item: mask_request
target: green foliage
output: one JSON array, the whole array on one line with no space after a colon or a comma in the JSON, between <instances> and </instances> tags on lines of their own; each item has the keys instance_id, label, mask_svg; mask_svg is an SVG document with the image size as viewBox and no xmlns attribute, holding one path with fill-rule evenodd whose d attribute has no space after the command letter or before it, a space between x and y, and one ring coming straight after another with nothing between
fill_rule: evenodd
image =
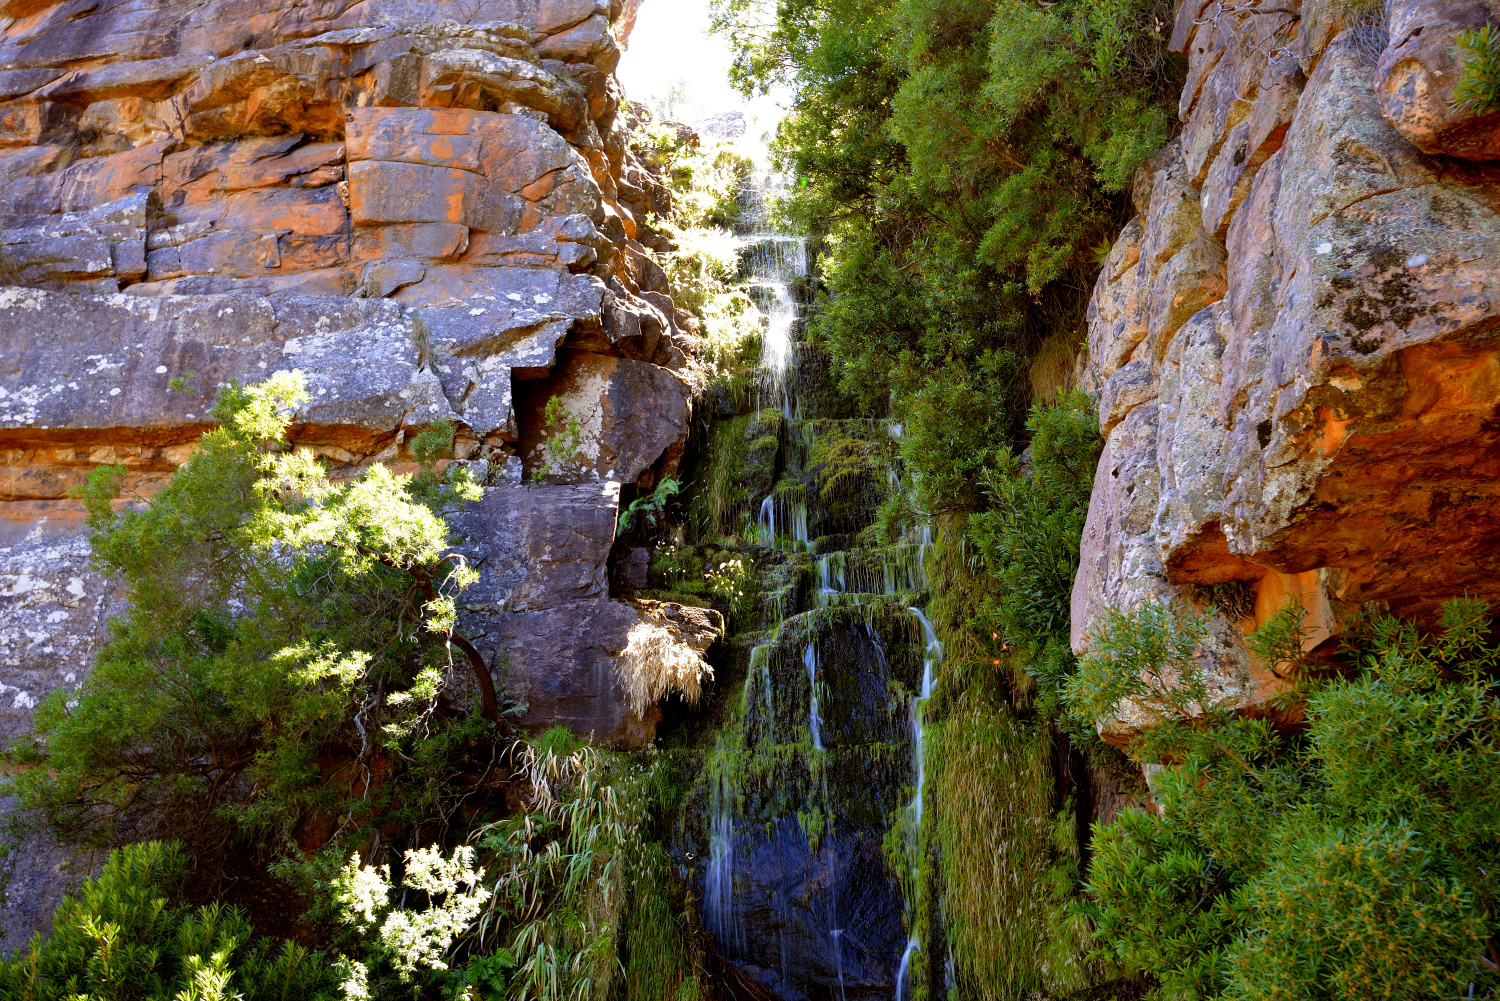
<instances>
[{"instance_id":1,"label":"green foliage","mask_svg":"<svg viewBox=\"0 0 1500 1001\"><path fill-rule=\"evenodd\" d=\"M1481 28L1466 30L1457 36L1455 50L1464 60L1463 68L1451 100L1454 107L1467 109L1476 114L1483 114L1500 107L1500 32L1494 31L1494 25L1487 23Z\"/></svg>"},{"instance_id":2,"label":"green foliage","mask_svg":"<svg viewBox=\"0 0 1500 1001\"><path fill-rule=\"evenodd\" d=\"M1071 839L1071 825L1054 823L1050 735L1016 719L1005 710L969 700L962 702L943 721L928 728L928 755L932 765L944 888L943 910L965 997L1021 997L1035 991L1063 992L1085 986L1088 974L1080 960L1088 929L1066 912L1076 878L1077 846Z\"/></svg>"},{"instance_id":3,"label":"green foliage","mask_svg":"<svg viewBox=\"0 0 1500 1001\"><path fill-rule=\"evenodd\" d=\"M669 219L651 218L648 226L667 241L654 256L667 275L676 307L692 312L699 322L701 358L718 377L729 377L744 370L755 362L764 318L737 279L740 268L738 240L732 231L742 222L741 194L746 191L754 164L727 143L686 142L678 127L663 123L650 125L634 134L632 145L670 190L673 204Z\"/></svg>"},{"instance_id":4,"label":"green foliage","mask_svg":"<svg viewBox=\"0 0 1500 1001\"><path fill-rule=\"evenodd\" d=\"M1047 718L1060 718L1077 740L1092 741L1092 720L1077 719L1065 712L1061 692L1075 665L1069 645L1071 591L1079 560L1079 547L1100 446L1094 401L1077 390L1063 393L1054 405L1034 405L1027 426L1032 433L1029 471L1007 449L982 479L991 507L969 520L970 535L996 588L990 629L1036 682L1035 705Z\"/></svg>"},{"instance_id":5,"label":"green foliage","mask_svg":"<svg viewBox=\"0 0 1500 1001\"><path fill-rule=\"evenodd\" d=\"M1196 712L1196 725L1170 728L1169 763L1153 781L1161 815L1129 810L1097 833L1088 908L1104 951L1130 968L1156 976L1168 996L1258 999L1333 999L1460 996L1473 984L1485 997L1500 986L1496 973L1496 865L1500 863L1500 814L1492 808L1500 788L1500 703L1495 675L1500 658L1481 605L1457 599L1444 607L1442 635L1424 638L1413 625L1388 618L1375 623L1365 644L1350 653L1357 673L1308 686L1306 733L1280 736L1263 722ZM1152 669L1178 660L1201 627L1201 618L1181 612L1182 624L1164 621L1165 606L1147 606L1138 614L1134 641L1120 624L1107 642L1117 663ZM1289 613L1267 643L1293 656L1297 617ZM1178 715L1191 707L1156 696L1146 681L1135 696Z\"/></svg>"},{"instance_id":6,"label":"green foliage","mask_svg":"<svg viewBox=\"0 0 1500 1001\"><path fill-rule=\"evenodd\" d=\"M1030 474L1022 470L1020 460L1007 453L984 477L991 508L971 521L971 531L991 573L1000 580L1012 639L1061 635L1068 630L1070 597L1079 559L1079 546L1101 444L1093 401L1081 391L1071 391L1054 405L1033 407L1027 426L1032 433Z\"/></svg>"},{"instance_id":7,"label":"green foliage","mask_svg":"<svg viewBox=\"0 0 1500 1001\"><path fill-rule=\"evenodd\" d=\"M64 898L54 913L50 937L34 936L25 948L0 959L0 996L10 1001L69 1001L85 997L102 1001L332 1001L341 997L342 967L289 941L278 946L253 940L253 932L242 911L215 904L193 909L168 901L189 862L179 846L150 842L121 848L110 855L97 878L85 880L77 895Z\"/></svg>"},{"instance_id":8,"label":"green foliage","mask_svg":"<svg viewBox=\"0 0 1500 1001\"><path fill-rule=\"evenodd\" d=\"M703 359L722 377L754 363L757 357L764 318L738 280L740 266L738 240L726 229L697 227L679 224L671 233L677 249L657 256L668 277L676 307L690 310L700 320ZM680 211L684 203L680 197L676 203Z\"/></svg>"},{"instance_id":9,"label":"green foliage","mask_svg":"<svg viewBox=\"0 0 1500 1001\"><path fill-rule=\"evenodd\" d=\"M657 485L651 493L633 500L621 514L616 535L623 535L629 530L636 517L641 517L649 526L656 527L672 498L680 492L680 482L674 478L667 478Z\"/></svg>"},{"instance_id":10,"label":"green foliage","mask_svg":"<svg viewBox=\"0 0 1500 1001\"><path fill-rule=\"evenodd\" d=\"M1092 720L1111 715L1120 703L1128 699L1152 714L1155 731L1180 725L1201 728L1208 725L1216 705L1197 653L1209 629L1209 615L1177 602L1149 600L1131 612L1112 607L1105 609L1089 638L1089 651L1065 686L1064 699L1072 710Z\"/></svg>"},{"instance_id":11,"label":"green foliage","mask_svg":"<svg viewBox=\"0 0 1500 1001\"><path fill-rule=\"evenodd\" d=\"M774 488L777 475L785 422L780 410L767 408L756 413L716 422L712 428L695 476L689 506L689 528L699 540L707 542L735 536L749 536L754 530L754 505Z\"/></svg>"},{"instance_id":12,"label":"green foliage","mask_svg":"<svg viewBox=\"0 0 1500 1001\"><path fill-rule=\"evenodd\" d=\"M534 482L543 483L548 475L561 475L566 472L569 465L575 462L583 444L583 429L578 419L570 413L566 405L558 395L548 399L543 411L544 438L539 447L542 461L532 472L531 477Z\"/></svg>"},{"instance_id":13,"label":"green foliage","mask_svg":"<svg viewBox=\"0 0 1500 1001\"><path fill-rule=\"evenodd\" d=\"M706 996L695 974L689 935L683 919L683 903L675 899L670 873L670 860L659 846L650 846L639 867L640 877L635 884L636 892L626 920L625 949L627 956L624 976L626 1001L699 1001Z\"/></svg>"},{"instance_id":14,"label":"green foliage","mask_svg":"<svg viewBox=\"0 0 1500 1001\"><path fill-rule=\"evenodd\" d=\"M106 844L122 833L168 828L206 837L218 816L285 843L298 824L325 817L351 837L384 820L420 822L450 790L451 769L430 752L484 739L489 726L469 719L468 695L454 695L453 649L468 643L453 630L456 598L477 576L449 546L442 512L480 493L465 475L441 476L432 464L447 428L418 441L426 469L414 478L374 465L352 480L334 484L309 451L291 449L283 438L295 407L306 398L299 375L291 373L247 389L226 388L211 414L220 425L203 436L191 457L153 497L115 506L125 476L122 467L99 468L83 489L96 565L124 583L132 610L114 625L88 679L76 692L58 691L37 709L35 735L20 742L11 757L29 766L13 774L7 788L66 837ZM456 669L474 669L484 712L495 723L500 717L488 671L476 652Z\"/></svg>"},{"instance_id":15,"label":"green foliage","mask_svg":"<svg viewBox=\"0 0 1500 1001\"><path fill-rule=\"evenodd\" d=\"M631 911L633 901L650 913L656 905L637 890L662 887L660 849L643 840L656 783L656 768L641 768L589 745L572 746L557 734L542 748L527 746L516 763L527 790L523 813L480 827L470 838L493 875L492 894L459 946L477 956L460 976L489 986L483 996L528 1001L611 1001L624 980L627 992L649 977L641 963L622 964L621 948L646 951L650 939L672 956L668 929L641 927L642 916ZM680 983L692 976L690 967L650 971Z\"/></svg>"},{"instance_id":16,"label":"green foliage","mask_svg":"<svg viewBox=\"0 0 1500 1001\"><path fill-rule=\"evenodd\" d=\"M717 143L705 146L700 139L688 140L690 134L668 123L652 123L635 133L631 140L633 150L664 179L673 196L672 223L681 228L693 230L725 230L733 227L741 214L739 198L755 165L729 144Z\"/></svg>"},{"instance_id":17,"label":"green foliage","mask_svg":"<svg viewBox=\"0 0 1500 1001\"><path fill-rule=\"evenodd\" d=\"M845 388L869 404L884 404L889 393L903 418L913 393L955 381L986 398L984 423L1014 437L1022 418L1018 368L1052 328L1077 324L1093 273L1092 248L1117 233L1132 172L1164 143L1176 100L1175 71L1162 50L1170 6L1148 0L1074 0L1038 6L1014 0L786 0L771 9L752 0L715 0L715 22L737 49L736 76L747 91L789 81L796 97L774 149L797 182L781 210L790 222L827 238L828 307L813 323L812 336L826 340L841 366ZM944 409L918 408L938 419Z\"/></svg>"},{"instance_id":18,"label":"green foliage","mask_svg":"<svg viewBox=\"0 0 1500 1001\"><path fill-rule=\"evenodd\" d=\"M364 942L366 951L389 963L400 981L410 981L417 968L448 969L443 958L456 937L467 930L492 894L481 885L485 870L474 868L474 848L460 845L446 859L438 846L405 851L402 877L393 883L389 866L365 866L356 852L330 885L340 920L354 930Z\"/></svg>"}]
</instances>

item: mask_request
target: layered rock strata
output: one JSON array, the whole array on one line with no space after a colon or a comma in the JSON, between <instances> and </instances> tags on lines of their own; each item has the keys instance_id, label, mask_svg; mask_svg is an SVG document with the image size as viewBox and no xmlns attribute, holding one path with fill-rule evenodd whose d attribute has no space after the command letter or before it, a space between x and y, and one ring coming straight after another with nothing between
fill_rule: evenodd
<instances>
[{"instance_id":1,"label":"layered rock strata","mask_svg":"<svg viewBox=\"0 0 1500 1001\"><path fill-rule=\"evenodd\" d=\"M616 668L634 625L665 622L698 654L722 628L713 613L648 608L610 598L607 568L621 498L675 470L701 380L695 319L674 307L664 274L636 241L645 215L670 211L670 195L628 149L629 117L612 74L620 54L612 28L620 0L322 0L318 3L14 0L0 8L0 351L0 739L28 728L32 706L54 689L79 685L120 599L90 566L80 507L67 493L101 463L124 464L129 490L147 495L189 456L219 386L293 369L304 372L312 400L299 412L293 438L348 474L371 462L404 463L412 433L443 418L460 428L455 454L490 490L455 526L482 574L464 621L535 727L560 722L608 743L647 742L655 723L632 715ZM574 425L578 449L559 459L537 445ZM568 417L547 427L547 401L556 396Z\"/></svg>"},{"instance_id":2,"label":"layered rock strata","mask_svg":"<svg viewBox=\"0 0 1500 1001\"><path fill-rule=\"evenodd\" d=\"M1420 618L1454 594L1500 599L1500 179L1500 117L1453 105L1453 90L1463 70L1457 32L1500 19L1493 3L1392 0L1384 16L1359 17L1334 0L1240 4L1179 0L1170 48L1189 58L1179 135L1136 180L1136 216L1115 241L1091 300L1085 384L1099 393L1101 429L1107 440L1096 478L1073 600L1073 648L1082 655L1101 611L1168 597L1219 605L1202 656L1217 695L1233 708L1267 714L1283 681L1248 654L1243 638L1291 598L1306 608L1309 649L1340 633L1352 612L1369 601ZM1106 738L1122 743L1150 719L1129 703L1100 727Z\"/></svg>"}]
</instances>

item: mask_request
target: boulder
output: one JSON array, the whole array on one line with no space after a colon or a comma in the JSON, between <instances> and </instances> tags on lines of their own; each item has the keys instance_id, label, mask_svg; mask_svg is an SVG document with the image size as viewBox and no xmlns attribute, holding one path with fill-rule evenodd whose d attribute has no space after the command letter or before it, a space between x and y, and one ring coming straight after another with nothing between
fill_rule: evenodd
<instances>
[{"instance_id":1,"label":"boulder","mask_svg":"<svg viewBox=\"0 0 1500 1001\"><path fill-rule=\"evenodd\" d=\"M1480 160L1500 160L1500 109L1485 110L1455 102L1455 90L1475 56L1458 47L1459 34L1493 23L1492 31L1500 27L1500 7L1486 0L1393 0L1390 6L1390 42L1381 54L1376 68L1375 85L1381 113L1402 136L1424 152Z\"/></svg>"},{"instance_id":2,"label":"boulder","mask_svg":"<svg viewBox=\"0 0 1500 1001\"><path fill-rule=\"evenodd\" d=\"M527 473L563 481L587 479L633 483L659 462L666 459L665 476L674 472L689 430L691 389L678 375L652 363L572 350L560 362L550 377L528 384L520 449ZM567 421L576 421L581 433L580 447L572 456L552 456L549 464L546 446L566 432L565 421L555 426L546 424L543 413L549 401L556 399L568 413Z\"/></svg>"}]
</instances>

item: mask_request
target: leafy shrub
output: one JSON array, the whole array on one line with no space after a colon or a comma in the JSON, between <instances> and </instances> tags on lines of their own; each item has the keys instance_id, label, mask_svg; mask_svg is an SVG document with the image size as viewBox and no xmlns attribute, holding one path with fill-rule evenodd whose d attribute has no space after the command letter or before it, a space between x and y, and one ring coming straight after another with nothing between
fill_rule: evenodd
<instances>
[{"instance_id":1,"label":"leafy shrub","mask_svg":"<svg viewBox=\"0 0 1500 1001\"><path fill-rule=\"evenodd\" d=\"M1453 91L1452 102L1455 107L1469 109L1479 115L1500 107L1500 32L1495 31L1492 24L1488 23L1481 28L1464 31L1457 38L1456 51L1464 56L1464 66L1458 83Z\"/></svg>"},{"instance_id":2,"label":"leafy shrub","mask_svg":"<svg viewBox=\"0 0 1500 1001\"><path fill-rule=\"evenodd\" d=\"M1094 401L1077 390L1061 394L1055 404L1033 406L1027 425L1032 433L1029 471L1008 449L982 478L991 507L970 519L970 535L996 588L992 628L1036 682L1035 705L1047 718L1061 718L1077 739L1092 741L1092 721L1066 715L1061 692L1075 665L1069 645L1071 593L1079 561L1079 548L1100 447Z\"/></svg>"},{"instance_id":3,"label":"leafy shrub","mask_svg":"<svg viewBox=\"0 0 1500 1001\"><path fill-rule=\"evenodd\" d=\"M289 941L278 946L253 940L253 932L242 911L215 904L192 909L169 902L168 896L183 877L188 860L178 845L148 842L113 851L97 877L85 880L77 895L64 898L54 913L50 937L34 936L24 950L0 958L0 998L33 1001L71 1001L78 998L159 1001L331 1001L342 998L341 985L345 967Z\"/></svg>"},{"instance_id":4,"label":"leafy shrub","mask_svg":"<svg viewBox=\"0 0 1500 1001\"><path fill-rule=\"evenodd\" d=\"M11 757L25 766L8 781L8 790L45 817L61 836L100 843L165 828L207 838L221 816L286 844L297 825L330 817L350 835L386 819L420 822L451 789L452 770L434 755L492 735L501 715L489 667L455 627L456 597L477 576L449 546L442 511L479 493L470 480L436 474L434 456L451 452L451 427L417 437L412 450L428 470L413 478L375 464L353 480L335 484L310 452L291 449L284 438L296 404L306 399L300 376L292 373L246 389L228 387L211 413L219 423L158 494L115 509L125 471L118 466L96 469L84 491L96 564L125 584L131 605L77 692L58 691L37 709L35 737L21 740ZM470 720L469 696L454 694L454 669L471 674L485 721Z\"/></svg>"},{"instance_id":5,"label":"leafy shrub","mask_svg":"<svg viewBox=\"0 0 1500 1001\"><path fill-rule=\"evenodd\" d=\"M671 501L680 491L680 484L677 479L668 477L655 487L651 493L637 498L630 503L624 511L620 513L616 536L621 536L628 532L638 517L645 524L655 529Z\"/></svg>"},{"instance_id":6,"label":"leafy shrub","mask_svg":"<svg viewBox=\"0 0 1500 1001\"><path fill-rule=\"evenodd\" d=\"M1171 728L1154 746L1169 764L1154 779L1161 815L1130 810L1097 832L1088 908L1105 951L1133 969L1150 973L1176 996L1287 999L1460 996L1470 989L1496 990L1496 867L1500 862L1500 814L1493 806L1500 791L1500 647L1491 642L1484 607L1457 599L1444 607L1442 634L1423 637L1412 624L1383 618L1350 654L1355 677L1308 681L1307 732L1279 735L1264 722L1199 712L1199 725ZM1147 606L1134 617L1139 638L1116 637L1117 665L1159 670L1185 652L1196 626L1164 621L1163 606Z\"/></svg>"},{"instance_id":7,"label":"leafy shrub","mask_svg":"<svg viewBox=\"0 0 1500 1001\"><path fill-rule=\"evenodd\" d=\"M365 952L391 965L399 981L410 981L417 969L447 970L444 958L454 939L468 930L492 894L482 886L484 870L474 868L474 848L461 845L446 857L437 845L405 851L401 877L393 882L390 866L365 866L357 852L345 865L330 888L342 922L352 928L365 944Z\"/></svg>"},{"instance_id":8,"label":"leafy shrub","mask_svg":"<svg viewBox=\"0 0 1500 1001\"><path fill-rule=\"evenodd\" d=\"M592 746L578 745L565 731L524 749L517 764L527 792L522 813L478 828L470 838L494 878L485 908L458 946L476 956L461 977L484 978L491 988L484 996L530 1001L605 1001L614 997L621 980L620 948L636 872L651 872L652 861L643 839L654 772L634 767Z\"/></svg>"}]
</instances>

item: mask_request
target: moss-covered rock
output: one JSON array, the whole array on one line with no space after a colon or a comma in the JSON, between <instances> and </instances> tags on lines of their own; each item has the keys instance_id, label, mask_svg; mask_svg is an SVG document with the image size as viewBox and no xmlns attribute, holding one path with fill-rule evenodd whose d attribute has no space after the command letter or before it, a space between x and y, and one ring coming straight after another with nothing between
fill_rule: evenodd
<instances>
[{"instance_id":1,"label":"moss-covered rock","mask_svg":"<svg viewBox=\"0 0 1500 1001\"><path fill-rule=\"evenodd\" d=\"M767 408L759 411L715 422L710 431L694 482L689 507L691 528L701 543L748 535L754 523L754 513L760 501L774 489L785 428L784 418L778 410Z\"/></svg>"}]
</instances>

